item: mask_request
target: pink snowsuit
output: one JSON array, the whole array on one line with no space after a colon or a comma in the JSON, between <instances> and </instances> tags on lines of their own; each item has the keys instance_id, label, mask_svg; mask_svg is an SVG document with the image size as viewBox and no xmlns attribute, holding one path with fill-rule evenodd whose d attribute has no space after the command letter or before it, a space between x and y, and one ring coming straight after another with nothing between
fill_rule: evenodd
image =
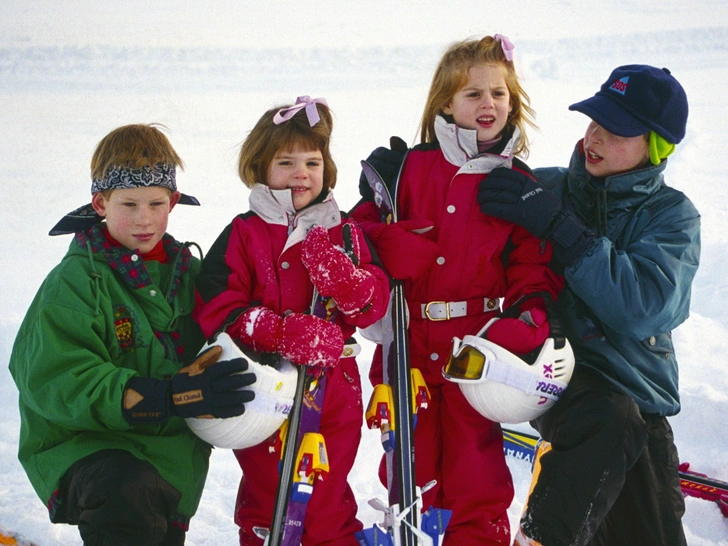
<instances>
[{"instance_id":1,"label":"pink snowsuit","mask_svg":"<svg viewBox=\"0 0 728 546\"><path fill-rule=\"evenodd\" d=\"M409 335L412 366L421 370L433 398L429 407L420 411L414 435L417 484L421 486L435 478L438 485L425 495L423 505L449 509L453 512L444 544L463 546L511 543L507 510L513 497L512 479L504 457L500 425L483 417L470 406L457 385L444 380L441 372L450 354L452 338L477 333L498 311L499 298L506 307L527 293L546 291L556 297L564 282L547 267L552 249L519 227L481 213L476 197L479 182L495 167L516 167L510 149L518 137L516 132L502 154L478 153L475 131L464 130L438 116L436 128L439 143L416 146L406 157L398 188L399 220L428 220L435 224L433 229L420 235L408 234L406 241L391 241L392 231L382 231L374 203L362 203L352 213L374 245L384 265L393 275L405 280L405 292L410 312ZM377 347L370 377L375 385L382 381L381 347ZM450 320L444 320L446 308L451 312ZM407 249L393 250L406 244Z\"/></svg>"},{"instance_id":2,"label":"pink snowsuit","mask_svg":"<svg viewBox=\"0 0 728 546\"><path fill-rule=\"evenodd\" d=\"M272 190L262 185L255 185L250 196L250 212L236 217L218 238L205 258L197 287L198 300L195 315L206 336L225 329L235 338L235 322L243 311L261 305L282 316L288 311L302 313L309 309L313 291L308 273L301 261L301 242L310 228L315 225L327 227L332 243L342 246L342 217L331 192L323 201L296 212L292 204L289 190ZM363 414L359 370L354 356L341 359L336 367L329 369L320 429L325 438L331 471L323 481L317 481L307 510L302 545L357 545L353 534L363 526L356 518L357 504L346 480L354 462L360 440ZM243 472L235 510L235 521L240 527L240 545L263 544L252 531L254 527L269 528L277 489L279 452L269 453L269 441L235 453ZM389 297L389 280L379 267L371 264L371 255L358 227L352 233L359 238L360 266L375 275L377 281L374 298L366 312L339 324L346 340L359 327L369 326L384 315Z\"/></svg>"}]
</instances>

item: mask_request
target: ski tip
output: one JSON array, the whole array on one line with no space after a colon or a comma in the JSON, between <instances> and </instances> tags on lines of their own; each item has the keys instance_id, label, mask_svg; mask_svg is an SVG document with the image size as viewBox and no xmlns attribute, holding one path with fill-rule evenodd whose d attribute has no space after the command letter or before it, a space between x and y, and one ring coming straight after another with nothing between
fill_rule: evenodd
<instances>
[{"instance_id":1,"label":"ski tip","mask_svg":"<svg viewBox=\"0 0 728 546\"><path fill-rule=\"evenodd\" d=\"M17 546L38 546L40 545L27 539L18 533L11 531L4 527L5 526L0 525L0 545Z\"/></svg>"}]
</instances>

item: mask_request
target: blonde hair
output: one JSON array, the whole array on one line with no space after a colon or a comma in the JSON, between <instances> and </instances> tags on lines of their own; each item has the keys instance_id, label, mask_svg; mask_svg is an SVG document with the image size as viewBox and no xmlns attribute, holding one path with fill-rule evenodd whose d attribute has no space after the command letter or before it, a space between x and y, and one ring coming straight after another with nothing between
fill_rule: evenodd
<instances>
[{"instance_id":1,"label":"blonde hair","mask_svg":"<svg viewBox=\"0 0 728 546\"><path fill-rule=\"evenodd\" d=\"M265 112L248 135L242 145L239 156L238 173L245 186L252 187L256 183L267 185L268 170L274 158L279 151L293 151L294 147L307 151L320 151L323 159L323 190L329 190L335 187L337 176L337 169L330 152L330 140L333 124L330 109L325 105L316 103L320 121L311 127L304 109L296 113L292 118L277 125L273 121L275 114L282 108L287 108L290 104L274 108Z\"/></svg>"},{"instance_id":2,"label":"blonde hair","mask_svg":"<svg viewBox=\"0 0 728 546\"><path fill-rule=\"evenodd\" d=\"M160 124L134 124L123 126L113 130L98 143L91 161L91 177L97 179L102 179L109 168L115 166L136 169L161 163L177 167L184 168L182 160L176 152L167 137L160 129L166 127Z\"/></svg>"},{"instance_id":3,"label":"blonde hair","mask_svg":"<svg viewBox=\"0 0 728 546\"><path fill-rule=\"evenodd\" d=\"M435 142L436 138L434 127L436 116L443 113L442 109L449 104L456 93L465 86L468 80L468 70L474 66L490 64L505 67L505 82L509 92L512 109L503 132L510 132L517 126L521 131L521 139L514 150L515 155L528 156L528 142L526 136L526 124L536 128L534 120L535 112L530 106L530 99L519 83L513 62L506 59L500 42L489 35L481 39L469 39L454 43L446 50L434 73L421 123L421 142Z\"/></svg>"}]
</instances>

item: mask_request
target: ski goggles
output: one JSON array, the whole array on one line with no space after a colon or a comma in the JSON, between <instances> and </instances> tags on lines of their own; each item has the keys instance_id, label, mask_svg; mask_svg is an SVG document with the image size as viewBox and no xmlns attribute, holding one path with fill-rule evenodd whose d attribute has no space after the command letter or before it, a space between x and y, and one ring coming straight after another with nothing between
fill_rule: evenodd
<instances>
[{"instance_id":1,"label":"ski goggles","mask_svg":"<svg viewBox=\"0 0 728 546\"><path fill-rule=\"evenodd\" d=\"M480 382L484 377L488 361L495 361L495 354L476 340L482 339L475 336L467 336L462 340L456 337L453 338L453 349L443 370L443 374L447 380L459 383Z\"/></svg>"},{"instance_id":2,"label":"ski goggles","mask_svg":"<svg viewBox=\"0 0 728 546\"><path fill-rule=\"evenodd\" d=\"M513 387L530 395L537 395L553 400L557 400L568 384L553 377L553 339L547 339L537 360L533 365L529 365L512 353L478 336L467 335L463 339L453 338L453 348L447 363L442 371L443 376L451 382L471 385L491 381Z\"/></svg>"}]
</instances>

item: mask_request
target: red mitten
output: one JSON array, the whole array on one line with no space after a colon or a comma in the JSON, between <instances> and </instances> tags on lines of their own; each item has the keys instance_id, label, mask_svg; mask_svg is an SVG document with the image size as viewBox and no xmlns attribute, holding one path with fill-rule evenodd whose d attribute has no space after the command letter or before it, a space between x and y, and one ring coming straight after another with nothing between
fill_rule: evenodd
<instances>
[{"instance_id":1,"label":"red mitten","mask_svg":"<svg viewBox=\"0 0 728 546\"><path fill-rule=\"evenodd\" d=\"M390 224L381 223L372 225L366 230L366 234L374 245L385 269L393 278L403 280L413 279L423 274L434 264L438 254L438 245L424 235L434 227L433 223L427 220L411 220L404 220Z\"/></svg>"},{"instance_id":2,"label":"red mitten","mask_svg":"<svg viewBox=\"0 0 728 546\"><path fill-rule=\"evenodd\" d=\"M304 365L330 367L335 366L341 357L344 346L344 338L340 327L336 324L311 315L293 313L283 318L283 325L279 353L293 363Z\"/></svg>"},{"instance_id":3,"label":"red mitten","mask_svg":"<svg viewBox=\"0 0 728 546\"><path fill-rule=\"evenodd\" d=\"M335 366L343 353L344 339L339 326L314 316L295 313L290 314L283 318L266 307L258 306L250 309L241 315L234 328L238 330L238 336L242 342L256 351L262 352L277 353L295 364L318 366Z\"/></svg>"},{"instance_id":4,"label":"red mitten","mask_svg":"<svg viewBox=\"0 0 728 546\"><path fill-rule=\"evenodd\" d=\"M502 318L493 323L486 332L486 338L514 354L526 354L541 346L549 336L550 329L545 310L535 307L521 313L520 318Z\"/></svg>"},{"instance_id":5,"label":"red mitten","mask_svg":"<svg viewBox=\"0 0 728 546\"><path fill-rule=\"evenodd\" d=\"M375 289L375 280L372 274L365 270L358 269L347 255L331 242L327 229L322 226L315 226L309 232L303 242L301 255L303 264L307 269L314 285L322 295L332 297L336 302L338 308L347 315L356 315L372 301ZM352 241L354 247L353 252L359 257L358 239L353 236Z\"/></svg>"},{"instance_id":6,"label":"red mitten","mask_svg":"<svg viewBox=\"0 0 728 546\"><path fill-rule=\"evenodd\" d=\"M283 319L271 310L262 306L250 308L239 317L230 333L234 339L236 329L239 338L243 344L247 345L255 351L273 353L278 351L282 334L283 323Z\"/></svg>"}]
</instances>

